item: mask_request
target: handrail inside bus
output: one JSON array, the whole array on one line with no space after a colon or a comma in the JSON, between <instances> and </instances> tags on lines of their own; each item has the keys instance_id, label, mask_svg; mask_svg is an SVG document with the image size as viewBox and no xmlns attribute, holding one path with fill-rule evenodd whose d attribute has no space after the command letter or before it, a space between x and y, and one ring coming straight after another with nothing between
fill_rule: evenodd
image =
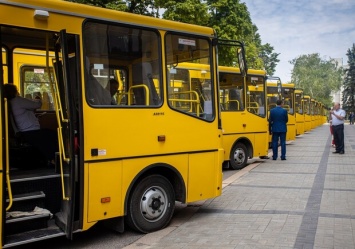
<instances>
[{"instance_id":1,"label":"handrail inside bus","mask_svg":"<svg viewBox=\"0 0 355 249\"><path fill-rule=\"evenodd\" d=\"M172 93L171 96L187 94L194 94L196 99L189 99L173 98L169 98L169 101L174 102L184 102L195 103L196 105L196 115L199 116L200 114L200 108L202 108L201 105L198 93L195 91L184 91L182 92Z\"/></svg>"},{"instance_id":2,"label":"handrail inside bus","mask_svg":"<svg viewBox=\"0 0 355 249\"><path fill-rule=\"evenodd\" d=\"M145 97L145 105L148 106L149 106L149 90L148 86L144 85L145 84L141 84L139 85L135 85L130 87L128 93L128 105L131 105L132 103L132 99L130 98L134 95L133 93L133 89L142 88L144 89L146 94Z\"/></svg>"},{"instance_id":3,"label":"handrail inside bus","mask_svg":"<svg viewBox=\"0 0 355 249\"><path fill-rule=\"evenodd\" d=\"M69 121L70 120L64 118L64 115L62 109L62 105L60 100L59 91L56 91L56 89L59 89L57 80L54 83L50 74L50 71L48 71L49 79L53 98L53 101L55 106L55 110L57 121L58 126L57 130L58 140L59 158L60 158L59 162L60 166L62 191L62 199L65 200L69 200L69 198L65 194L64 175L63 164L62 159L68 163L70 162L70 158L67 158L64 152L64 144L62 130L62 122L68 123ZM46 46L46 53L49 53L49 48L47 43ZM57 61L58 64L61 61ZM48 42L48 36L46 39L47 39ZM49 66L47 63L47 67ZM45 62L48 63L48 61ZM55 89L54 87L55 84Z\"/></svg>"},{"instance_id":4,"label":"handrail inside bus","mask_svg":"<svg viewBox=\"0 0 355 249\"><path fill-rule=\"evenodd\" d=\"M127 92L120 92L116 94L117 98L117 105L120 105L124 97L124 96L128 96L126 97L129 98L129 93Z\"/></svg>"},{"instance_id":5,"label":"handrail inside bus","mask_svg":"<svg viewBox=\"0 0 355 249\"><path fill-rule=\"evenodd\" d=\"M240 110L240 104L238 100L229 100L225 103L228 104L230 104L232 102L233 103L237 103L237 110Z\"/></svg>"},{"instance_id":6,"label":"handrail inside bus","mask_svg":"<svg viewBox=\"0 0 355 249\"><path fill-rule=\"evenodd\" d=\"M9 203L7 207L6 206L6 211L7 211L12 207L13 201L12 191L11 187L10 178L9 171L10 173L9 158L9 143L6 143L6 180L8 192ZM9 129L8 124L9 122L8 105L6 97L4 100L5 110L5 137L8 138L9 136Z\"/></svg>"}]
</instances>

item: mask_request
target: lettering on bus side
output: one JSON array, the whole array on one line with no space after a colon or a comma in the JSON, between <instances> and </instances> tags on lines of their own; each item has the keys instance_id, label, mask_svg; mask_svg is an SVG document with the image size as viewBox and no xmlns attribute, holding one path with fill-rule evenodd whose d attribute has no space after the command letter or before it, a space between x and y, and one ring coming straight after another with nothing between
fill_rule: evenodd
<instances>
[{"instance_id":1,"label":"lettering on bus side","mask_svg":"<svg viewBox=\"0 0 355 249\"><path fill-rule=\"evenodd\" d=\"M154 111L153 116L160 116L164 115L164 112L155 112Z\"/></svg>"}]
</instances>

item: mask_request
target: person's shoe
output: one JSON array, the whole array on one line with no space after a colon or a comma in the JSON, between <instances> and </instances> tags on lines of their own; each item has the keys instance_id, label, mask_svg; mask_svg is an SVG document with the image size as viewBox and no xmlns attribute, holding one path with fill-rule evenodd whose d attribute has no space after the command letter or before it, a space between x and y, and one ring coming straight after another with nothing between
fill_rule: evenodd
<instances>
[{"instance_id":1,"label":"person's shoe","mask_svg":"<svg viewBox=\"0 0 355 249\"><path fill-rule=\"evenodd\" d=\"M277 158L272 158L272 160L277 160Z\"/></svg>"},{"instance_id":2,"label":"person's shoe","mask_svg":"<svg viewBox=\"0 0 355 249\"><path fill-rule=\"evenodd\" d=\"M335 151L331 153L334 153L332 154L341 153L339 151Z\"/></svg>"},{"instance_id":3,"label":"person's shoe","mask_svg":"<svg viewBox=\"0 0 355 249\"><path fill-rule=\"evenodd\" d=\"M286 158L281 158L281 160L286 160Z\"/></svg>"},{"instance_id":4,"label":"person's shoe","mask_svg":"<svg viewBox=\"0 0 355 249\"><path fill-rule=\"evenodd\" d=\"M344 151L340 151L339 154L344 154Z\"/></svg>"}]
</instances>

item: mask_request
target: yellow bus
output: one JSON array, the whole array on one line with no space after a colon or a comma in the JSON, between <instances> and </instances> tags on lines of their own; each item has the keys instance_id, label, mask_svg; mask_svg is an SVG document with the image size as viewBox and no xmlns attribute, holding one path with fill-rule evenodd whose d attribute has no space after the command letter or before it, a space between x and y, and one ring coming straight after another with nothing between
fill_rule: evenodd
<instances>
[{"instance_id":1,"label":"yellow bus","mask_svg":"<svg viewBox=\"0 0 355 249\"><path fill-rule=\"evenodd\" d=\"M268 156L268 138L269 134L268 129L267 111L266 102L266 89L265 85L266 73L264 70L249 70L245 81L238 68L219 66L220 95L219 93L220 100L223 134L223 147L225 151L224 162L232 169L240 169L246 166L248 158L257 157L263 158Z\"/></svg>"},{"instance_id":2,"label":"yellow bus","mask_svg":"<svg viewBox=\"0 0 355 249\"><path fill-rule=\"evenodd\" d=\"M279 77L275 76L267 76L266 83L267 101L268 119L270 110L276 107L277 106L276 101L282 99L282 85L281 80ZM272 142L271 127L269 127L269 138L268 140L269 148L271 148Z\"/></svg>"},{"instance_id":3,"label":"yellow bus","mask_svg":"<svg viewBox=\"0 0 355 249\"><path fill-rule=\"evenodd\" d=\"M316 114L317 111L316 106L316 100L313 98L311 98L310 105L311 122L311 129L317 128L315 127L317 126L316 123L317 123L316 118L317 115Z\"/></svg>"},{"instance_id":4,"label":"yellow bus","mask_svg":"<svg viewBox=\"0 0 355 249\"><path fill-rule=\"evenodd\" d=\"M304 95L303 100L304 113L305 117L305 121L304 126L305 132L310 131L312 129L311 118L311 111L310 107L311 103L311 97L308 95Z\"/></svg>"},{"instance_id":5,"label":"yellow bus","mask_svg":"<svg viewBox=\"0 0 355 249\"><path fill-rule=\"evenodd\" d=\"M316 118L316 127L320 126L321 124L321 102L316 100L315 104L316 108L315 106L316 112L315 110Z\"/></svg>"},{"instance_id":6,"label":"yellow bus","mask_svg":"<svg viewBox=\"0 0 355 249\"><path fill-rule=\"evenodd\" d=\"M217 46L224 45L217 38L213 29L61 1L25 0L4 1L0 0L0 35L3 54L0 61L5 72L0 74L1 86L6 83L18 84L21 95L25 97L27 89L32 94L40 89L41 97L46 93L52 96L54 110L47 110L55 120L51 129L57 130L59 145L55 167L48 167L41 157L29 152L36 149L17 141L17 134L11 134L11 111L7 107L8 103L1 90L0 109L2 142L0 146L1 216L1 232L0 243L4 248L60 236L73 237L74 232L85 231L99 222L105 223L118 231L124 231L124 223L138 231L146 233L160 229L168 225L174 212L175 201L186 203L219 196L222 189L222 164L224 156L218 94ZM211 74L210 80L203 85L205 102L197 91L192 91L188 99L170 93L170 73L179 63L192 62L206 66ZM14 60L17 48L45 53L45 67L38 71L48 82L40 80L15 82L19 72ZM108 90L108 81L118 76L122 84L114 96ZM234 42L239 47L237 56L241 65L245 65L242 43ZM27 218L13 216L19 212L35 212ZM191 108L180 108L177 103L187 103ZM114 97L118 103L111 104Z\"/></svg>"},{"instance_id":7,"label":"yellow bus","mask_svg":"<svg viewBox=\"0 0 355 249\"><path fill-rule=\"evenodd\" d=\"M224 167L229 167L232 169L242 169L247 163L247 159L255 156L264 157L268 155L268 124L265 113L265 79L266 73L262 70L255 70L249 69L246 81L238 68L219 66L220 91L219 95L221 110L223 133L223 147L225 151L224 162ZM181 99L190 99L191 92L197 92L197 95L204 96L206 91L209 91L206 87L211 79L211 73L208 67L200 64L190 63L181 63L172 70L170 70L170 94L176 96L180 96ZM190 103L175 101L171 104L182 110L200 109L196 106L190 105ZM202 97L201 101L208 104L208 98Z\"/></svg>"},{"instance_id":8,"label":"yellow bus","mask_svg":"<svg viewBox=\"0 0 355 249\"><path fill-rule=\"evenodd\" d=\"M294 105L295 105L294 97L295 99L294 90L294 84L292 83L282 83L282 92L281 92L283 103L283 108L287 110L288 114L287 131L286 137L286 141L290 141L295 140L296 136L296 118Z\"/></svg>"},{"instance_id":9,"label":"yellow bus","mask_svg":"<svg viewBox=\"0 0 355 249\"><path fill-rule=\"evenodd\" d=\"M296 135L300 135L304 134L305 130L305 119L304 108L303 103L304 105L303 98L303 90L298 88L296 88L295 91L295 105L296 123Z\"/></svg>"},{"instance_id":10,"label":"yellow bus","mask_svg":"<svg viewBox=\"0 0 355 249\"><path fill-rule=\"evenodd\" d=\"M326 104L322 104L322 124L324 124L328 122L328 114L329 116L328 108L324 105Z\"/></svg>"},{"instance_id":11,"label":"yellow bus","mask_svg":"<svg viewBox=\"0 0 355 249\"><path fill-rule=\"evenodd\" d=\"M318 126L320 126L327 122L326 119L325 107L323 103L319 101L318 104L318 115L319 117Z\"/></svg>"}]
</instances>

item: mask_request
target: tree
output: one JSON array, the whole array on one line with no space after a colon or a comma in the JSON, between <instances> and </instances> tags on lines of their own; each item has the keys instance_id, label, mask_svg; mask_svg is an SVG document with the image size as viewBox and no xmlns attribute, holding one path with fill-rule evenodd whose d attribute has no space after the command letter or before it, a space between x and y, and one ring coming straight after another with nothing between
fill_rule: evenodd
<instances>
[{"instance_id":1,"label":"tree","mask_svg":"<svg viewBox=\"0 0 355 249\"><path fill-rule=\"evenodd\" d=\"M348 49L346 54L348 58L348 68L344 70L345 75L343 85L344 90L343 91L343 108L348 112L355 112L355 44L353 44L352 48Z\"/></svg>"},{"instance_id":2,"label":"tree","mask_svg":"<svg viewBox=\"0 0 355 249\"><path fill-rule=\"evenodd\" d=\"M273 52L274 48L268 43L265 44L261 46L261 51L260 56L263 61L265 69L266 70L268 75L273 75L275 71L277 63L280 61L277 57L279 56L279 53L277 53Z\"/></svg>"},{"instance_id":3,"label":"tree","mask_svg":"<svg viewBox=\"0 0 355 249\"><path fill-rule=\"evenodd\" d=\"M95 6L106 8L106 6L112 2L119 2L121 1L105 0L66 0L70 2L74 2L84 4Z\"/></svg>"},{"instance_id":4,"label":"tree","mask_svg":"<svg viewBox=\"0 0 355 249\"><path fill-rule=\"evenodd\" d=\"M163 18L165 19L182 22L192 24L200 25L205 26L208 24L209 18L208 8L206 3L202 1L198 0L167 0L169 1L161 0L156 0L155 3L159 8L164 8L165 10L163 14Z\"/></svg>"},{"instance_id":5,"label":"tree","mask_svg":"<svg viewBox=\"0 0 355 249\"><path fill-rule=\"evenodd\" d=\"M246 46L246 55L249 68L254 68L259 69L263 68L263 63L259 56L259 48L261 44L260 36L257 33L257 27L252 23L249 12L245 3L242 3L238 0L206 0L211 14L209 24L208 26L213 27L216 31L219 38L229 40L239 40L244 42ZM236 61L235 49L222 48L219 52L219 61L220 65L230 66L234 65Z\"/></svg>"},{"instance_id":6,"label":"tree","mask_svg":"<svg viewBox=\"0 0 355 249\"><path fill-rule=\"evenodd\" d=\"M338 67L337 63L333 59L325 60L321 59L319 53L313 53L315 54L302 55L296 58L289 62L294 65L291 78L292 82L294 82L296 87L303 89L305 94L308 94L319 101L320 101L330 107L332 103L331 95L330 97L332 91L338 91L341 85L342 69Z\"/></svg>"},{"instance_id":7,"label":"tree","mask_svg":"<svg viewBox=\"0 0 355 249\"><path fill-rule=\"evenodd\" d=\"M277 58L279 54L273 52L274 48L269 44L262 45L260 36L256 25L252 23L249 12L245 3L240 3L240 0L145 0L68 0L68 1L81 3L139 14L144 15L159 17L159 10L164 8L163 18L176 21L212 27L216 30L217 34L220 39L243 41L246 46L246 59L249 68L260 69L266 69L269 74L273 74L276 66L279 61ZM236 63L236 48L219 47L219 65L234 66Z\"/></svg>"},{"instance_id":8,"label":"tree","mask_svg":"<svg viewBox=\"0 0 355 249\"><path fill-rule=\"evenodd\" d=\"M241 3L240 0L206 0L211 14L211 17L208 26L212 27L216 30L218 37L222 39L243 41L246 46L246 59L249 68L260 69L266 69L269 75L274 73L276 65L279 61L277 58L279 54L273 52L274 48L269 44L262 45L261 39L256 25L252 23L249 11L245 3ZM222 65L230 66L235 64L235 50L224 48L219 53L219 64Z\"/></svg>"},{"instance_id":9,"label":"tree","mask_svg":"<svg viewBox=\"0 0 355 249\"><path fill-rule=\"evenodd\" d=\"M65 0L67 1L85 4L106 8L123 11L138 14L156 17L159 17L159 8L156 8L154 1L155 0L133 0L129 1L123 0L116 1L118 0Z\"/></svg>"}]
</instances>

